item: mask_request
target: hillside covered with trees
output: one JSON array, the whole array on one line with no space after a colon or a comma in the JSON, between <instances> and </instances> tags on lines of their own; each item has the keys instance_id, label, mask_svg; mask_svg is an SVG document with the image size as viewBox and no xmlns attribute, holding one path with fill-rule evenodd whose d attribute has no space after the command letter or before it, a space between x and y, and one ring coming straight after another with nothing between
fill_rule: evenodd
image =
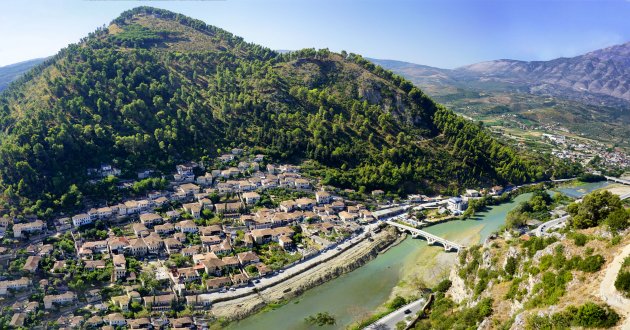
<instances>
[{"instance_id":1,"label":"hillside covered with trees","mask_svg":"<svg viewBox=\"0 0 630 330\"><path fill-rule=\"evenodd\" d=\"M570 174L564 166L550 166L550 160L521 154L493 139L482 127L457 116L447 109L435 103L408 81L367 61L358 55L309 49L282 54L245 41L223 30L173 12L147 7L141 7L125 12L111 23L70 46L23 76L0 95L0 181L5 207L17 212L32 212L44 216L79 205L87 180L87 169L107 163L122 169L125 176L133 177L138 169L154 169L169 173L177 162L210 159L233 147L245 147L269 155L272 159L300 163L309 159L309 171L322 176L324 183L363 190L382 189L402 194L412 192L450 192L483 184L525 182Z\"/></svg>"}]
</instances>

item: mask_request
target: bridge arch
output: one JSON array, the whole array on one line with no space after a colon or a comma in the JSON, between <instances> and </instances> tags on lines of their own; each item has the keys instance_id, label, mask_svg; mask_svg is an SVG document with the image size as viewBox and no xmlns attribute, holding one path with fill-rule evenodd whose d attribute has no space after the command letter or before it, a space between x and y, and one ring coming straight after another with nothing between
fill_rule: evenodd
<instances>
[{"instance_id":1,"label":"bridge arch","mask_svg":"<svg viewBox=\"0 0 630 330\"><path fill-rule=\"evenodd\" d=\"M415 238L419 237L425 239L429 245L433 245L438 244L442 245L447 252L452 250L459 251L465 248L465 247L459 244L447 240L438 236L429 233L425 231L392 221L385 221L386 224L393 226L403 231L411 234Z\"/></svg>"}]
</instances>

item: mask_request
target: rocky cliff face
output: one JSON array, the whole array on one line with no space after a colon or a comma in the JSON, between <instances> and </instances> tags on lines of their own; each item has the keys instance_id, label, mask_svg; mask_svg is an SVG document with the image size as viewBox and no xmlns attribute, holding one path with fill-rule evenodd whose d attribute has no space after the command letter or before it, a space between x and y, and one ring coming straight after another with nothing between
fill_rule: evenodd
<instances>
[{"instance_id":1,"label":"rocky cliff face","mask_svg":"<svg viewBox=\"0 0 630 330\"><path fill-rule=\"evenodd\" d=\"M446 295L459 306L455 310L462 310L475 307L485 299L492 298L492 313L479 325L479 329L494 329L499 325L504 329L521 329L538 324L539 320L534 320L536 315L547 316L565 310L571 306L577 306L587 303L605 304L598 293L599 286L602 281L604 270L618 252L630 239L628 236L619 244L612 246L605 234L600 229L592 229L579 233L588 237L586 245L575 245L575 233L559 234L555 237L542 239L537 237L490 241L482 246L473 246L459 255L459 265L453 268L449 277L452 284Z\"/></svg>"}]
</instances>

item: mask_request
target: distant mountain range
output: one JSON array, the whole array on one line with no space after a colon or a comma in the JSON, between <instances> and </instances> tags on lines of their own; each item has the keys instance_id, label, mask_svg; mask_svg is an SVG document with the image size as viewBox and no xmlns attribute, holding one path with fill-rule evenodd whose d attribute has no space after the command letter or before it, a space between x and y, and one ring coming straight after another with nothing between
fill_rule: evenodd
<instances>
[{"instance_id":1,"label":"distant mountain range","mask_svg":"<svg viewBox=\"0 0 630 330\"><path fill-rule=\"evenodd\" d=\"M21 62L9 65L0 67L0 91L4 90L12 81L16 79L22 74L26 72L35 66L43 62L46 58L40 58Z\"/></svg>"},{"instance_id":2,"label":"distant mountain range","mask_svg":"<svg viewBox=\"0 0 630 330\"><path fill-rule=\"evenodd\" d=\"M517 122L517 126L528 125L532 127L540 125L561 127L577 134L610 142L629 145L627 138L630 134L630 42L570 58L560 58L548 61L536 61L498 60L478 63L451 70L391 60L369 59L373 62L410 80L435 99L456 111L474 118L493 122L504 121L508 114L511 122Z\"/></svg>"},{"instance_id":3,"label":"distant mountain range","mask_svg":"<svg viewBox=\"0 0 630 330\"><path fill-rule=\"evenodd\" d=\"M560 58L548 61L520 61L503 59L478 63L451 70L388 60L371 59L375 63L405 76L421 86L425 84L464 87L493 91L505 91L556 96L598 105L619 106L630 106L630 42L623 44L609 47L571 58Z\"/></svg>"}]
</instances>

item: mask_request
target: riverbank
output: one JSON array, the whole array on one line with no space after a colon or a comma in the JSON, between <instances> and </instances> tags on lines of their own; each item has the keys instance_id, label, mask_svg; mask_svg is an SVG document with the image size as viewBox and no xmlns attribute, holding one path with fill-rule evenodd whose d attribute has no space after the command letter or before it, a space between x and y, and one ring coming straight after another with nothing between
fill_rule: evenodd
<instances>
[{"instance_id":1,"label":"riverbank","mask_svg":"<svg viewBox=\"0 0 630 330\"><path fill-rule=\"evenodd\" d=\"M616 183L614 183L602 189L610 191L613 194L620 196L630 194L630 186Z\"/></svg>"},{"instance_id":2,"label":"riverbank","mask_svg":"<svg viewBox=\"0 0 630 330\"><path fill-rule=\"evenodd\" d=\"M388 310L386 303L393 300L397 295L409 300L415 300L420 297L424 289L433 287L442 280L448 277L451 270L457 262L458 253L445 253L441 246L428 246L425 241L418 241L422 247L409 254L405 262L400 269L400 280L391 290L385 302L368 314L365 319L369 318L373 315L382 314ZM522 191L503 203L489 206L483 211L479 211L475 216L464 220L458 219L427 227L423 229L446 239L468 246L478 244L503 225L507 213L517 205L531 197L531 192Z\"/></svg>"},{"instance_id":3,"label":"riverbank","mask_svg":"<svg viewBox=\"0 0 630 330\"><path fill-rule=\"evenodd\" d=\"M394 287L390 296L392 300L397 294L407 299L412 299L420 296L422 288L430 288L434 286L443 279L447 277L450 270L457 262L457 253L445 253L441 246L429 246L415 254L413 258L408 262L402 270L402 279L398 285ZM478 244L481 239L481 231L483 226L479 225L460 232L456 232L448 235L448 239L462 244L468 246Z\"/></svg>"},{"instance_id":4,"label":"riverbank","mask_svg":"<svg viewBox=\"0 0 630 330\"><path fill-rule=\"evenodd\" d=\"M437 235L466 246L470 246L481 243L493 232L499 229L503 224L507 213L515 206L530 198L531 192L521 191L513 194L509 200L499 204L487 206L483 211L479 211L473 216L466 220L457 219L450 222L424 228L424 229ZM423 288L431 288L449 275L450 271L457 261L457 253L444 253L442 246L428 246L427 248L419 250L413 257L402 269L401 281L393 289L390 296L390 300L399 295L408 299L413 299L419 296ZM443 230L452 226L460 230Z\"/></svg>"},{"instance_id":5,"label":"riverbank","mask_svg":"<svg viewBox=\"0 0 630 330\"><path fill-rule=\"evenodd\" d=\"M398 235L393 229L388 229L372 236L372 240L366 239L358 243L343 253L328 261L320 264L293 277L283 282L253 294L240 298L213 304L210 311L216 318L231 321L237 321L262 310L265 306L282 304L309 289L317 286L348 272L360 267L377 256L383 250L389 247L397 241Z\"/></svg>"},{"instance_id":6,"label":"riverbank","mask_svg":"<svg viewBox=\"0 0 630 330\"><path fill-rule=\"evenodd\" d=\"M382 254L387 252L388 251L392 248L397 246L401 243L408 237L407 233L403 232L404 233L400 233L395 241L382 250L378 252L378 254Z\"/></svg>"}]
</instances>

